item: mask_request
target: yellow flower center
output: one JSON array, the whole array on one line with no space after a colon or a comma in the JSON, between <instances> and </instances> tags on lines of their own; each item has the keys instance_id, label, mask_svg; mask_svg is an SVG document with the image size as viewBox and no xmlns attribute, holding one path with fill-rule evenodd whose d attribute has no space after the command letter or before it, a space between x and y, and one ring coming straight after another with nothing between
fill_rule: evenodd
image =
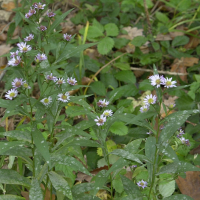
<instances>
[{"instance_id":1,"label":"yellow flower center","mask_svg":"<svg viewBox=\"0 0 200 200\"><path fill-rule=\"evenodd\" d=\"M45 98L47 99L44 99L44 103L49 103L49 99Z\"/></svg>"},{"instance_id":2,"label":"yellow flower center","mask_svg":"<svg viewBox=\"0 0 200 200\"><path fill-rule=\"evenodd\" d=\"M66 100L67 98L67 96L63 94L62 97L63 100Z\"/></svg>"},{"instance_id":3,"label":"yellow flower center","mask_svg":"<svg viewBox=\"0 0 200 200\"><path fill-rule=\"evenodd\" d=\"M156 82L156 84L160 84L161 83L160 79L157 79Z\"/></svg>"},{"instance_id":4,"label":"yellow flower center","mask_svg":"<svg viewBox=\"0 0 200 200\"><path fill-rule=\"evenodd\" d=\"M171 81L167 81L166 84L168 86L170 86L172 84Z\"/></svg>"},{"instance_id":5,"label":"yellow flower center","mask_svg":"<svg viewBox=\"0 0 200 200\"><path fill-rule=\"evenodd\" d=\"M13 93L12 91L10 94L10 97L14 97L15 95L14 91Z\"/></svg>"},{"instance_id":6,"label":"yellow flower center","mask_svg":"<svg viewBox=\"0 0 200 200\"><path fill-rule=\"evenodd\" d=\"M18 80L15 84L16 87L20 87L21 86L21 82L19 81Z\"/></svg>"},{"instance_id":7,"label":"yellow flower center","mask_svg":"<svg viewBox=\"0 0 200 200\"><path fill-rule=\"evenodd\" d=\"M151 97L149 100L148 98L148 103L151 104L153 103L153 99Z\"/></svg>"}]
</instances>

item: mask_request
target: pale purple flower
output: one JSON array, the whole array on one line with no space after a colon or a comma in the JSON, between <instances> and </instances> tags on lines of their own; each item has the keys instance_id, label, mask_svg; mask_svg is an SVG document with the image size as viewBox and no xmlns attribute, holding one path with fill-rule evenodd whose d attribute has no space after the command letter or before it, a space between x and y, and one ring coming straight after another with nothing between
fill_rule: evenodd
<instances>
[{"instance_id":1,"label":"pale purple flower","mask_svg":"<svg viewBox=\"0 0 200 200\"><path fill-rule=\"evenodd\" d=\"M34 7L38 9L42 9L43 10L46 5L47 4L43 4L39 2L40 3L34 4Z\"/></svg>"},{"instance_id":2,"label":"pale purple flower","mask_svg":"<svg viewBox=\"0 0 200 200\"><path fill-rule=\"evenodd\" d=\"M177 104L171 104L167 107L170 109L174 108L176 105Z\"/></svg>"},{"instance_id":3,"label":"pale purple flower","mask_svg":"<svg viewBox=\"0 0 200 200\"><path fill-rule=\"evenodd\" d=\"M64 102L68 102L70 100L70 96L69 92L67 92L63 94L62 93L58 94L58 100Z\"/></svg>"},{"instance_id":4,"label":"pale purple flower","mask_svg":"<svg viewBox=\"0 0 200 200\"><path fill-rule=\"evenodd\" d=\"M37 63L41 61L43 61L47 59L47 57L43 52L42 54L38 53L35 58L35 60Z\"/></svg>"},{"instance_id":5,"label":"pale purple flower","mask_svg":"<svg viewBox=\"0 0 200 200\"><path fill-rule=\"evenodd\" d=\"M129 167L132 168L132 169L137 167L137 165L133 165Z\"/></svg>"},{"instance_id":6,"label":"pale purple flower","mask_svg":"<svg viewBox=\"0 0 200 200\"><path fill-rule=\"evenodd\" d=\"M35 8L30 7L29 13L31 16L36 13L36 12Z\"/></svg>"},{"instance_id":7,"label":"pale purple flower","mask_svg":"<svg viewBox=\"0 0 200 200\"><path fill-rule=\"evenodd\" d=\"M163 82L164 81L164 77L162 76L160 76L156 74L157 75L153 75L149 77L150 81L151 81L151 85L154 86L158 87L156 88L160 87L160 86Z\"/></svg>"},{"instance_id":8,"label":"pale purple flower","mask_svg":"<svg viewBox=\"0 0 200 200\"><path fill-rule=\"evenodd\" d=\"M49 80L53 80L55 82L58 80L57 77L52 75L52 72L50 75L46 75L46 79Z\"/></svg>"},{"instance_id":9,"label":"pale purple flower","mask_svg":"<svg viewBox=\"0 0 200 200\"><path fill-rule=\"evenodd\" d=\"M157 97L155 95L149 94L151 95L147 95L144 99L144 103L147 105L151 104L155 104L156 102Z\"/></svg>"},{"instance_id":10,"label":"pale purple flower","mask_svg":"<svg viewBox=\"0 0 200 200\"><path fill-rule=\"evenodd\" d=\"M38 3L33 3L32 7L33 6L35 8L39 7L38 6Z\"/></svg>"},{"instance_id":11,"label":"pale purple flower","mask_svg":"<svg viewBox=\"0 0 200 200\"><path fill-rule=\"evenodd\" d=\"M32 16L31 13L26 13L25 15L25 19L26 17L27 19L31 17Z\"/></svg>"},{"instance_id":12,"label":"pale purple flower","mask_svg":"<svg viewBox=\"0 0 200 200\"><path fill-rule=\"evenodd\" d=\"M23 42L19 43L16 45L19 47L19 51L22 53L25 53L31 50L32 49L31 46L26 44L26 41L25 43Z\"/></svg>"},{"instance_id":13,"label":"pale purple flower","mask_svg":"<svg viewBox=\"0 0 200 200\"><path fill-rule=\"evenodd\" d=\"M47 106L52 102L52 98L50 96L47 98L45 98L39 101L44 105Z\"/></svg>"},{"instance_id":14,"label":"pale purple flower","mask_svg":"<svg viewBox=\"0 0 200 200\"><path fill-rule=\"evenodd\" d=\"M148 131L150 132L147 132L145 133L149 135L152 134L152 131Z\"/></svg>"},{"instance_id":15,"label":"pale purple flower","mask_svg":"<svg viewBox=\"0 0 200 200\"><path fill-rule=\"evenodd\" d=\"M105 125L104 124L106 121L106 117L103 115L102 114L99 118L97 115L97 119L93 120L98 123L95 124L99 126Z\"/></svg>"},{"instance_id":16,"label":"pale purple flower","mask_svg":"<svg viewBox=\"0 0 200 200\"><path fill-rule=\"evenodd\" d=\"M13 57L18 56L19 52L18 50L15 52L10 52L11 56L10 54L10 58L15 58Z\"/></svg>"},{"instance_id":17,"label":"pale purple flower","mask_svg":"<svg viewBox=\"0 0 200 200\"><path fill-rule=\"evenodd\" d=\"M97 102L97 105L100 107L107 107L109 105L109 101L106 101L105 99L103 100L99 100L99 102Z\"/></svg>"},{"instance_id":18,"label":"pale purple flower","mask_svg":"<svg viewBox=\"0 0 200 200\"><path fill-rule=\"evenodd\" d=\"M56 83L57 84L61 85L65 83L66 83L64 79L63 78L59 78Z\"/></svg>"},{"instance_id":19,"label":"pale purple flower","mask_svg":"<svg viewBox=\"0 0 200 200\"><path fill-rule=\"evenodd\" d=\"M43 31L47 30L47 27L42 25L39 27L37 28L41 31Z\"/></svg>"},{"instance_id":20,"label":"pale purple flower","mask_svg":"<svg viewBox=\"0 0 200 200\"><path fill-rule=\"evenodd\" d=\"M145 105L141 107L140 108L140 112L143 113L148 111L149 109L149 105L147 105L149 104Z\"/></svg>"},{"instance_id":21,"label":"pale purple flower","mask_svg":"<svg viewBox=\"0 0 200 200\"><path fill-rule=\"evenodd\" d=\"M23 84L23 79L21 78L15 78L12 83L13 88L16 88L14 89L21 87Z\"/></svg>"},{"instance_id":22,"label":"pale purple flower","mask_svg":"<svg viewBox=\"0 0 200 200\"><path fill-rule=\"evenodd\" d=\"M64 34L63 33L63 38L68 41L70 41L72 36L67 34L68 33Z\"/></svg>"},{"instance_id":23,"label":"pale purple flower","mask_svg":"<svg viewBox=\"0 0 200 200\"><path fill-rule=\"evenodd\" d=\"M68 84L73 85L75 85L77 81L76 80L75 78L69 77L71 78L67 78L67 80Z\"/></svg>"},{"instance_id":24,"label":"pale purple flower","mask_svg":"<svg viewBox=\"0 0 200 200\"><path fill-rule=\"evenodd\" d=\"M175 86L176 82L177 81L172 81L172 78L164 78L162 83L164 86L165 87L169 88L176 87L176 84Z\"/></svg>"},{"instance_id":25,"label":"pale purple flower","mask_svg":"<svg viewBox=\"0 0 200 200\"><path fill-rule=\"evenodd\" d=\"M18 92L16 89L12 89L8 91L7 90L6 96L5 94L6 99L10 99L11 100L17 96Z\"/></svg>"},{"instance_id":26,"label":"pale purple flower","mask_svg":"<svg viewBox=\"0 0 200 200\"><path fill-rule=\"evenodd\" d=\"M112 110L105 110L103 113L103 114L105 117L109 117L112 116L113 112Z\"/></svg>"},{"instance_id":27,"label":"pale purple flower","mask_svg":"<svg viewBox=\"0 0 200 200\"><path fill-rule=\"evenodd\" d=\"M8 65L15 66L19 65L21 61L21 60L20 56L15 56L17 57L14 57L10 60L8 61Z\"/></svg>"},{"instance_id":28,"label":"pale purple flower","mask_svg":"<svg viewBox=\"0 0 200 200\"><path fill-rule=\"evenodd\" d=\"M29 34L25 39L24 37L24 41L27 41L25 42L30 41L33 39L34 39L34 35L33 34Z\"/></svg>"},{"instance_id":29,"label":"pale purple flower","mask_svg":"<svg viewBox=\"0 0 200 200\"><path fill-rule=\"evenodd\" d=\"M142 180L137 183L138 186L143 188L143 190L146 186L147 188L148 183L146 181Z\"/></svg>"},{"instance_id":30,"label":"pale purple flower","mask_svg":"<svg viewBox=\"0 0 200 200\"><path fill-rule=\"evenodd\" d=\"M48 11L47 14L48 17L54 17L56 14L51 11Z\"/></svg>"}]
</instances>

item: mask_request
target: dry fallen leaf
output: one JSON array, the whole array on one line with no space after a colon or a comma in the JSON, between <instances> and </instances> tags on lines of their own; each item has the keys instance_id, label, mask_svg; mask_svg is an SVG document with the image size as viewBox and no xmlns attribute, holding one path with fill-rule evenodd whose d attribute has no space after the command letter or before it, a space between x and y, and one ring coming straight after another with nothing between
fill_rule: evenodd
<instances>
[{"instance_id":1,"label":"dry fallen leaf","mask_svg":"<svg viewBox=\"0 0 200 200\"><path fill-rule=\"evenodd\" d=\"M190 40L189 41L185 46L184 44L184 48L188 49L192 49L196 48L199 44L200 43L200 39L198 37L194 37L197 36L198 36L199 33L196 29L195 31L191 31L190 34L192 34L192 35L186 35L188 36ZM194 35L195 36L191 36L193 35Z\"/></svg>"}]
</instances>

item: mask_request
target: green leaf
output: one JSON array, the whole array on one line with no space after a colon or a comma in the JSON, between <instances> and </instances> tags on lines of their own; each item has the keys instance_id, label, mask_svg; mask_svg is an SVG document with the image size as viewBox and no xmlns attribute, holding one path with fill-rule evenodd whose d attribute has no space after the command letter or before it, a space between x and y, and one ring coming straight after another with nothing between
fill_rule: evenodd
<instances>
[{"instance_id":1,"label":"green leaf","mask_svg":"<svg viewBox=\"0 0 200 200\"><path fill-rule=\"evenodd\" d=\"M109 130L113 133L119 135L127 135L128 133L128 128L123 122L119 122L117 121L115 122L111 125L111 126Z\"/></svg>"},{"instance_id":2,"label":"green leaf","mask_svg":"<svg viewBox=\"0 0 200 200\"><path fill-rule=\"evenodd\" d=\"M52 171L48 173L48 175L50 179L52 184L56 190L60 191L66 196L70 199L73 199L71 190L67 181L61 176L55 172L53 171Z\"/></svg>"},{"instance_id":3,"label":"green leaf","mask_svg":"<svg viewBox=\"0 0 200 200\"><path fill-rule=\"evenodd\" d=\"M125 38L113 38L115 43L114 45L117 49L121 49L121 48L126 46L129 42L131 40L129 40Z\"/></svg>"},{"instance_id":4,"label":"green leaf","mask_svg":"<svg viewBox=\"0 0 200 200\"><path fill-rule=\"evenodd\" d=\"M39 183L37 179L36 178L32 179L31 186L31 187L29 191L29 199L32 200L43 200L43 193Z\"/></svg>"},{"instance_id":5,"label":"green leaf","mask_svg":"<svg viewBox=\"0 0 200 200\"><path fill-rule=\"evenodd\" d=\"M14 195L0 195L0 200L27 200L23 197L22 197Z\"/></svg>"},{"instance_id":6,"label":"green leaf","mask_svg":"<svg viewBox=\"0 0 200 200\"><path fill-rule=\"evenodd\" d=\"M93 82L90 86L91 90L96 94L101 96L105 96L106 95L106 91L105 84L103 82L97 81L95 82Z\"/></svg>"},{"instance_id":7,"label":"green leaf","mask_svg":"<svg viewBox=\"0 0 200 200\"><path fill-rule=\"evenodd\" d=\"M114 188L118 193L122 193L123 191L123 184L121 180L122 179L114 179L112 182L112 184Z\"/></svg>"},{"instance_id":8,"label":"green leaf","mask_svg":"<svg viewBox=\"0 0 200 200\"><path fill-rule=\"evenodd\" d=\"M108 54L106 53L110 53L108 52L113 48L114 44L114 40L113 39L109 37L106 37L104 38L98 43L97 48L99 53L103 55Z\"/></svg>"},{"instance_id":9,"label":"green leaf","mask_svg":"<svg viewBox=\"0 0 200 200\"><path fill-rule=\"evenodd\" d=\"M96 38L104 35L103 34L103 33L101 29L98 28L100 27L94 26L89 26L88 33L87 34L87 38L91 39Z\"/></svg>"},{"instance_id":10,"label":"green leaf","mask_svg":"<svg viewBox=\"0 0 200 200\"><path fill-rule=\"evenodd\" d=\"M51 165L50 160L49 146L48 145L45 139L42 134L39 130L35 129L36 130L32 132L33 140L36 146L36 147L41 154L49 165Z\"/></svg>"},{"instance_id":11,"label":"green leaf","mask_svg":"<svg viewBox=\"0 0 200 200\"><path fill-rule=\"evenodd\" d=\"M165 200L194 200L194 199L186 195L181 194L177 194L166 198L163 199Z\"/></svg>"},{"instance_id":12,"label":"green leaf","mask_svg":"<svg viewBox=\"0 0 200 200\"><path fill-rule=\"evenodd\" d=\"M131 41L131 45L132 44L137 47L140 47L145 44L148 40L146 37L142 36L138 36L134 37L135 38Z\"/></svg>"},{"instance_id":13,"label":"green leaf","mask_svg":"<svg viewBox=\"0 0 200 200\"><path fill-rule=\"evenodd\" d=\"M161 13L163 12L158 12L158 11L154 14L156 14L156 18L160 21L165 24L169 22L169 19L166 14Z\"/></svg>"},{"instance_id":14,"label":"green leaf","mask_svg":"<svg viewBox=\"0 0 200 200\"><path fill-rule=\"evenodd\" d=\"M10 142L0 142L0 153L1 155L5 152L12 149L13 148L17 146L22 146L26 143L19 141L12 141Z\"/></svg>"},{"instance_id":15,"label":"green leaf","mask_svg":"<svg viewBox=\"0 0 200 200\"><path fill-rule=\"evenodd\" d=\"M7 169L0 169L0 183L11 184L22 185L26 187L30 187L32 185L30 185L31 183L29 179L22 176L17 172L13 170Z\"/></svg>"},{"instance_id":16,"label":"green leaf","mask_svg":"<svg viewBox=\"0 0 200 200\"><path fill-rule=\"evenodd\" d=\"M10 105L10 101L8 100L0 99L0 104L2 108L8 108Z\"/></svg>"},{"instance_id":17,"label":"green leaf","mask_svg":"<svg viewBox=\"0 0 200 200\"><path fill-rule=\"evenodd\" d=\"M149 80L146 79L146 80L140 82L139 85L139 89L143 91L152 90L150 91L154 90L154 87L150 84Z\"/></svg>"},{"instance_id":18,"label":"green leaf","mask_svg":"<svg viewBox=\"0 0 200 200\"><path fill-rule=\"evenodd\" d=\"M94 17L93 19L93 23L92 21L93 26L98 27L98 28L102 33L104 30L104 28L102 24L98 22Z\"/></svg>"},{"instance_id":19,"label":"green leaf","mask_svg":"<svg viewBox=\"0 0 200 200\"><path fill-rule=\"evenodd\" d=\"M184 35L182 36L176 36L172 42L172 46L175 46L173 47L177 46L184 45L188 43L189 41L189 37L188 37Z\"/></svg>"},{"instance_id":20,"label":"green leaf","mask_svg":"<svg viewBox=\"0 0 200 200\"><path fill-rule=\"evenodd\" d=\"M136 82L136 78L133 72L129 70L124 70L122 71L121 71L115 74L115 78L118 80L123 81L127 83L130 83L135 84Z\"/></svg>"},{"instance_id":21,"label":"green leaf","mask_svg":"<svg viewBox=\"0 0 200 200\"><path fill-rule=\"evenodd\" d=\"M128 143L124 149L125 150L126 150L133 154L137 153L138 150L143 139L137 139L135 140L131 141L133 142Z\"/></svg>"},{"instance_id":22,"label":"green leaf","mask_svg":"<svg viewBox=\"0 0 200 200\"><path fill-rule=\"evenodd\" d=\"M104 26L104 27L106 31L106 35L109 36L117 36L119 34L119 30L117 26L113 23L109 23Z\"/></svg>"},{"instance_id":23,"label":"green leaf","mask_svg":"<svg viewBox=\"0 0 200 200\"><path fill-rule=\"evenodd\" d=\"M114 63L114 66L122 70L128 70L130 73L130 64L128 63Z\"/></svg>"},{"instance_id":24,"label":"green leaf","mask_svg":"<svg viewBox=\"0 0 200 200\"><path fill-rule=\"evenodd\" d=\"M166 182L166 180L164 184L163 182L159 184L159 190L160 194L164 197L163 198L171 196L174 192L175 190L175 180L171 180L173 181Z\"/></svg>"}]
</instances>

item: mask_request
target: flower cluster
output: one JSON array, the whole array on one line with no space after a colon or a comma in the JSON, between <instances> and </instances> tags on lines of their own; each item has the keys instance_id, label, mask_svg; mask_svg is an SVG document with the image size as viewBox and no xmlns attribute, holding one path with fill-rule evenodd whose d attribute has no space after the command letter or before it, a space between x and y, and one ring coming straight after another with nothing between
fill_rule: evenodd
<instances>
[{"instance_id":1,"label":"flower cluster","mask_svg":"<svg viewBox=\"0 0 200 200\"><path fill-rule=\"evenodd\" d=\"M68 41L70 41L72 36L67 34L68 33L64 34L63 33L63 38Z\"/></svg>"},{"instance_id":2,"label":"flower cluster","mask_svg":"<svg viewBox=\"0 0 200 200\"><path fill-rule=\"evenodd\" d=\"M106 121L106 117L109 117L113 115L113 111L111 110L105 110L101 116L99 118L97 115L97 119L93 120L98 123L95 124L99 126L105 125L104 124Z\"/></svg>"},{"instance_id":3,"label":"flower cluster","mask_svg":"<svg viewBox=\"0 0 200 200\"><path fill-rule=\"evenodd\" d=\"M146 186L147 188L148 183L146 181L142 180L137 183L138 186L143 188L143 190Z\"/></svg>"},{"instance_id":4,"label":"flower cluster","mask_svg":"<svg viewBox=\"0 0 200 200\"><path fill-rule=\"evenodd\" d=\"M98 106L101 107L107 107L109 105L109 101L106 101L105 99L103 100L99 100L97 103Z\"/></svg>"},{"instance_id":5,"label":"flower cluster","mask_svg":"<svg viewBox=\"0 0 200 200\"><path fill-rule=\"evenodd\" d=\"M33 34L29 34L25 39L24 37L24 41L27 42L32 40L33 38L34 40L34 35Z\"/></svg>"},{"instance_id":6,"label":"flower cluster","mask_svg":"<svg viewBox=\"0 0 200 200\"><path fill-rule=\"evenodd\" d=\"M46 5L47 4L43 4L39 2L40 3L34 3L32 6L32 8L31 6L29 12L25 14L26 19L27 18L29 18L33 15L36 14L36 10L35 9L39 10L43 10Z\"/></svg>"},{"instance_id":7,"label":"flower cluster","mask_svg":"<svg viewBox=\"0 0 200 200\"><path fill-rule=\"evenodd\" d=\"M56 14L51 11L48 11L47 14L48 17L50 18L55 16Z\"/></svg>"},{"instance_id":8,"label":"flower cluster","mask_svg":"<svg viewBox=\"0 0 200 200\"><path fill-rule=\"evenodd\" d=\"M47 56L43 53L42 54L38 53L35 58L35 61L38 63L41 61L47 60Z\"/></svg>"},{"instance_id":9,"label":"flower cluster","mask_svg":"<svg viewBox=\"0 0 200 200\"><path fill-rule=\"evenodd\" d=\"M144 99L144 104L146 105L144 105L140 108L140 112L143 112L141 113L146 112L149 110L150 104L155 104L156 102L157 97L155 95L149 94L151 95L147 95Z\"/></svg>"},{"instance_id":10,"label":"flower cluster","mask_svg":"<svg viewBox=\"0 0 200 200\"><path fill-rule=\"evenodd\" d=\"M180 128L178 133L177 136L180 140L182 143L183 144L189 146L190 146L190 144L189 139L184 138L183 135L185 134L183 130Z\"/></svg>"}]
</instances>

